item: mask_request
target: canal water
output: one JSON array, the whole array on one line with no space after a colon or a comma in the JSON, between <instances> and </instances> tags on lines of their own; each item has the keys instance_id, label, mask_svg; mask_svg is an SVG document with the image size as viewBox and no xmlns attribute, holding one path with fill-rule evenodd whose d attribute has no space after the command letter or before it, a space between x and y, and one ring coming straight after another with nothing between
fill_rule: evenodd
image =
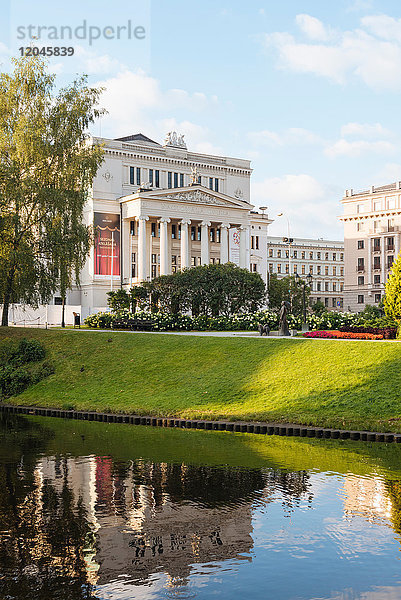
<instances>
[{"instance_id":1,"label":"canal water","mask_svg":"<svg viewBox=\"0 0 401 600\"><path fill-rule=\"evenodd\" d=\"M316 440L207 431L192 431L4 415L0 422L0 600L157 599L267 599L394 600L401 599L401 449L398 445L331 440Z\"/></svg>"}]
</instances>

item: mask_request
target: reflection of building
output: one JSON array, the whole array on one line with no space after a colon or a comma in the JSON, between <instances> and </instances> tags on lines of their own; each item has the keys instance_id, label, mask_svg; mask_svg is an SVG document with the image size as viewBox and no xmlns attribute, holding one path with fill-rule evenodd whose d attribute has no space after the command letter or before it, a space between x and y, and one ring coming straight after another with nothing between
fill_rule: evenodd
<instances>
[{"instance_id":1,"label":"reflection of building","mask_svg":"<svg viewBox=\"0 0 401 600\"><path fill-rule=\"evenodd\" d=\"M294 238L292 242L288 243L291 238L267 237L267 262L269 273L274 274L280 279L289 275L298 275L305 280L308 274L312 275L310 302L315 302L319 300L330 310L342 310L343 306L344 258L344 244L340 241L332 241L320 239L312 239Z\"/></svg>"},{"instance_id":2,"label":"reflection of building","mask_svg":"<svg viewBox=\"0 0 401 600\"><path fill-rule=\"evenodd\" d=\"M378 477L365 478L353 475L349 475L345 477L344 488L344 511L346 516L362 516L371 522L381 522L384 518L387 522L391 517L392 511L392 502L388 495L384 481Z\"/></svg>"},{"instance_id":3,"label":"reflection of building","mask_svg":"<svg viewBox=\"0 0 401 600\"><path fill-rule=\"evenodd\" d=\"M202 264L231 262L260 273L265 281L267 277L266 258L266 235L270 221L267 216L252 212L250 201L250 162L246 160L195 153L188 150L185 144L173 143L170 135L163 146L141 134L111 140L94 138L94 143L104 143L105 159L94 180L91 196L86 206L85 219L87 224L94 224L97 234L94 247L81 276L81 289L69 294L68 304L82 305L84 314L89 308L106 306L106 294L112 286L128 288L137 283L184 268Z\"/></svg>"},{"instance_id":4,"label":"reflection of building","mask_svg":"<svg viewBox=\"0 0 401 600\"><path fill-rule=\"evenodd\" d=\"M378 304L384 294L385 285L394 261L400 250L401 210L401 182L395 183L379 187L372 186L369 190L358 192L352 190L346 190L342 201L344 213L340 218L344 224L345 264L345 304L350 307L352 311L362 311L367 305Z\"/></svg>"}]
</instances>

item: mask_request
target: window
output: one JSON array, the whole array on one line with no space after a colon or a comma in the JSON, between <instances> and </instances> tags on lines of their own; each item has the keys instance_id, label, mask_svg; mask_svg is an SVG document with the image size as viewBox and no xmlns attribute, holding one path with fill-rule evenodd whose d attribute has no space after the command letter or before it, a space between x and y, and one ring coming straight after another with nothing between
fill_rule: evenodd
<instances>
[{"instance_id":1,"label":"window","mask_svg":"<svg viewBox=\"0 0 401 600\"><path fill-rule=\"evenodd\" d=\"M373 267L375 269L380 269L380 256L374 256Z\"/></svg>"},{"instance_id":2,"label":"window","mask_svg":"<svg viewBox=\"0 0 401 600\"><path fill-rule=\"evenodd\" d=\"M178 188L178 173L174 172L174 188Z\"/></svg>"},{"instance_id":3,"label":"window","mask_svg":"<svg viewBox=\"0 0 401 600\"><path fill-rule=\"evenodd\" d=\"M136 183L139 187L141 184L141 170L138 166L136 169Z\"/></svg>"},{"instance_id":4,"label":"window","mask_svg":"<svg viewBox=\"0 0 401 600\"><path fill-rule=\"evenodd\" d=\"M379 229L380 225L380 221L377 220L373 222L373 226L374 232L377 232Z\"/></svg>"},{"instance_id":5,"label":"window","mask_svg":"<svg viewBox=\"0 0 401 600\"><path fill-rule=\"evenodd\" d=\"M136 277L136 253L132 253L131 258L131 277L134 278Z\"/></svg>"},{"instance_id":6,"label":"window","mask_svg":"<svg viewBox=\"0 0 401 600\"><path fill-rule=\"evenodd\" d=\"M196 257L191 257L191 266L194 267L196 266Z\"/></svg>"},{"instance_id":7,"label":"window","mask_svg":"<svg viewBox=\"0 0 401 600\"><path fill-rule=\"evenodd\" d=\"M358 240L357 244L357 248L360 249L364 249L364 240Z\"/></svg>"},{"instance_id":8,"label":"window","mask_svg":"<svg viewBox=\"0 0 401 600\"><path fill-rule=\"evenodd\" d=\"M167 186L170 190L172 187L172 172L168 172L168 184Z\"/></svg>"},{"instance_id":9,"label":"window","mask_svg":"<svg viewBox=\"0 0 401 600\"><path fill-rule=\"evenodd\" d=\"M154 173L153 169L149 169L149 183L151 187L153 187L154 177L153 178L154 174Z\"/></svg>"},{"instance_id":10,"label":"window","mask_svg":"<svg viewBox=\"0 0 401 600\"><path fill-rule=\"evenodd\" d=\"M286 258L289 258L289 250L286 250L285 253Z\"/></svg>"},{"instance_id":11,"label":"window","mask_svg":"<svg viewBox=\"0 0 401 600\"><path fill-rule=\"evenodd\" d=\"M198 184L201 185L201 177L199 174L197 181Z\"/></svg>"},{"instance_id":12,"label":"window","mask_svg":"<svg viewBox=\"0 0 401 600\"><path fill-rule=\"evenodd\" d=\"M181 173L180 176L180 187L184 187L184 174Z\"/></svg>"},{"instance_id":13,"label":"window","mask_svg":"<svg viewBox=\"0 0 401 600\"><path fill-rule=\"evenodd\" d=\"M394 256L393 255L389 255L388 257L387 255L387 268L390 269L392 268L394 260Z\"/></svg>"},{"instance_id":14,"label":"window","mask_svg":"<svg viewBox=\"0 0 401 600\"><path fill-rule=\"evenodd\" d=\"M271 263L269 263L269 268L268 266L269 270L269 273L273 273L273 264Z\"/></svg>"},{"instance_id":15,"label":"window","mask_svg":"<svg viewBox=\"0 0 401 600\"><path fill-rule=\"evenodd\" d=\"M278 249L277 252L277 257L280 258L281 258L281 249Z\"/></svg>"},{"instance_id":16,"label":"window","mask_svg":"<svg viewBox=\"0 0 401 600\"><path fill-rule=\"evenodd\" d=\"M340 283L340 290L342 293L344 285L343 283Z\"/></svg>"},{"instance_id":17,"label":"window","mask_svg":"<svg viewBox=\"0 0 401 600\"><path fill-rule=\"evenodd\" d=\"M380 275L374 275L374 284L376 285L380 285Z\"/></svg>"},{"instance_id":18,"label":"window","mask_svg":"<svg viewBox=\"0 0 401 600\"><path fill-rule=\"evenodd\" d=\"M196 227L192 226L191 227L191 240L194 241L195 241Z\"/></svg>"},{"instance_id":19,"label":"window","mask_svg":"<svg viewBox=\"0 0 401 600\"><path fill-rule=\"evenodd\" d=\"M305 265L302 265L301 270L301 274L305 275Z\"/></svg>"},{"instance_id":20,"label":"window","mask_svg":"<svg viewBox=\"0 0 401 600\"><path fill-rule=\"evenodd\" d=\"M363 257L359 257L358 260L358 271L364 271L364 259Z\"/></svg>"},{"instance_id":21,"label":"window","mask_svg":"<svg viewBox=\"0 0 401 600\"><path fill-rule=\"evenodd\" d=\"M301 253L301 257L304 261L305 259L305 251L302 251Z\"/></svg>"},{"instance_id":22,"label":"window","mask_svg":"<svg viewBox=\"0 0 401 600\"><path fill-rule=\"evenodd\" d=\"M358 276L358 286L364 285L364 276Z\"/></svg>"},{"instance_id":23,"label":"window","mask_svg":"<svg viewBox=\"0 0 401 600\"><path fill-rule=\"evenodd\" d=\"M340 255L340 260L343 261L344 259L344 255L342 252Z\"/></svg>"},{"instance_id":24,"label":"window","mask_svg":"<svg viewBox=\"0 0 401 600\"><path fill-rule=\"evenodd\" d=\"M309 259L312 260L313 260L313 252L310 252L309 255Z\"/></svg>"},{"instance_id":25,"label":"window","mask_svg":"<svg viewBox=\"0 0 401 600\"><path fill-rule=\"evenodd\" d=\"M394 230L394 219L389 219L387 222L387 229L389 232L393 232Z\"/></svg>"},{"instance_id":26,"label":"window","mask_svg":"<svg viewBox=\"0 0 401 600\"><path fill-rule=\"evenodd\" d=\"M216 231L217 236L216 237L216 241L217 243L221 243L221 230L219 227Z\"/></svg>"},{"instance_id":27,"label":"window","mask_svg":"<svg viewBox=\"0 0 401 600\"><path fill-rule=\"evenodd\" d=\"M329 260L329 254L327 251L324 256L324 260Z\"/></svg>"},{"instance_id":28,"label":"window","mask_svg":"<svg viewBox=\"0 0 401 600\"><path fill-rule=\"evenodd\" d=\"M336 276L337 272L336 274L336 268L334 265L333 270L333 276Z\"/></svg>"},{"instance_id":29,"label":"window","mask_svg":"<svg viewBox=\"0 0 401 600\"><path fill-rule=\"evenodd\" d=\"M357 300L358 304L364 304L364 295L358 295L358 296Z\"/></svg>"},{"instance_id":30,"label":"window","mask_svg":"<svg viewBox=\"0 0 401 600\"><path fill-rule=\"evenodd\" d=\"M217 193L219 190L219 182L218 178L215 178L214 181L214 189Z\"/></svg>"},{"instance_id":31,"label":"window","mask_svg":"<svg viewBox=\"0 0 401 600\"><path fill-rule=\"evenodd\" d=\"M337 285L336 287L336 282L333 282L333 291L336 291L336 289Z\"/></svg>"},{"instance_id":32,"label":"window","mask_svg":"<svg viewBox=\"0 0 401 600\"><path fill-rule=\"evenodd\" d=\"M130 223L130 234L133 236L135 236L135 221L131 220Z\"/></svg>"},{"instance_id":33,"label":"window","mask_svg":"<svg viewBox=\"0 0 401 600\"><path fill-rule=\"evenodd\" d=\"M376 304L380 303L381 299L381 295L380 293L376 293L374 297L375 297L375 302Z\"/></svg>"},{"instance_id":34,"label":"window","mask_svg":"<svg viewBox=\"0 0 401 600\"><path fill-rule=\"evenodd\" d=\"M317 252L317 259L320 260L321 258L321 252Z\"/></svg>"},{"instance_id":35,"label":"window","mask_svg":"<svg viewBox=\"0 0 401 600\"><path fill-rule=\"evenodd\" d=\"M269 257L273 257L273 249L269 249L268 254Z\"/></svg>"},{"instance_id":36,"label":"window","mask_svg":"<svg viewBox=\"0 0 401 600\"><path fill-rule=\"evenodd\" d=\"M277 267L277 273L281 273L281 264L278 264Z\"/></svg>"},{"instance_id":37,"label":"window","mask_svg":"<svg viewBox=\"0 0 401 600\"><path fill-rule=\"evenodd\" d=\"M201 226L198 226L197 236L197 240L200 241L201 241L201 233L202 229Z\"/></svg>"},{"instance_id":38,"label":"window","mask_svg":"<svg viewBox=\"0 0 401 600\"><path fill-rule=\"evenodd\" d=\"M344 275L344 267L341 267L340 270L340 276L343 277Z\"/></svg>"},{"instance_id":39,"label":"window","mask_svg":"<svg viewBox=\"0 0 401 600\"><path fill-rule=\"evenodd\" d=\"M181 224L179 224L178 227L178 238L180 241L181 237Z\"/></svg>"},{"instance_id":40,"label":"window","mask_svg":"<svg viewBox=\"0 0 401 600\"><path fill-rule=\"evenodd\" d=\"M313 265L310 265L309 268L309 273L312 274L313 274Z\"/></svg>"},{"instance_id":41,"label":"window","mask_svg":"<svg viewBox=\"0 0 401 600\"><path fill-rule=\"evenodd\" d=\"M333 261L336 261L336 253L333 253L332 258Z\"/></svg>"},{"instance_id":42,"label":"window","mask_svg":"<svg viewBox=\"0 0 401 600\"><path fill-rule=\"evenodd\" d=\"M333 308L336 307L336 299L334 296L332 299L332 306Z\"/></svg>"},{"instance_id":43,"label":"window","mask_svg":"<svg viewBox=\"0 0 401 600\"><path fill-rule=\"evenodd\" d=\"M329 274L329 267L327 266L325 266L325 275L328 276Z\"/></svg>"},{"instance_id":44,"label":"window","mask_svg":"<svg viewBox=\"0 0 401 600\"><path fill-rule=\"evenodd\" d=\"M373 251L376 252L380 251L380 238L374 238L373 241Z\"/></svg>"},{"instance_id":45,"label":"window","mask_svg":"<svg viewBox=\"0 0 401 600\"><path fill-rule=\"evenodd\" d=\"M321 282L317 282L317 291L321 291Z\"/></svg>"},{"instance_id":46,"label":"window","mask_svg":"<svg viewBox=\"0 0 401 600\"><path fill-rule=\"evenodd\" d=\"M172 273L176 273L177 271L177 257L176 255L172 255L171 260L172 258Z\"/></svg>"},{"instance_id":47,"label":"window","mask_svg":"<svg viewBox=\"0 0 401 600\"><path fill-rule=\"evenodd\" d=\"M395 198L388 198L387 201L387 208L390 209L394 209L396 206L396 202Z\"/></svg>"},{"instance_id":48,"label":"window","mask_svg":"<svg viewBox=\"0 0 401 600\"><path fill-rule=\"evenodd\" d=\"M213 178L210 177L209 180L209 189L213 190Z\"/></svg>"},{"instance_id":49,"label":"window","mask_svg":"<svg viewBox=\"0 0 401 600\"><path fill-rule=\"evenodd\" d=\"M156 224L157 223L153 222L151 224L151 237L156 237Z\"/></svg>"},{"instance_id":50,"label":"window","mask_svg":"<svg viewBox=\"0 0 401 600\"><path fill-rule=\"evenodd\" d=\"M289 272L289 267L288 263L286 263L285 267L285 271L287 275Z\"/></svg>"},{"instance_id":51,"label":"window","mask_svg":"<svg viewBox=\"0 0 401 600\"><path fill-rule=\"evenodd\" d=\"M359 222L359 224L358 222L356 228L358 232L364 231L365 225L363 222Z\"/></svg>"},{"instance_id":52,"label":"window","mask_svg":"<svg viewBox=\"0 0 401 600\"><path fill-rule=\"evenodd\" d=\"M253 263L249 266L251 267L250 271L251 269L251 272L257 272L257 265Z\"/></svg>"},{"instance_id":53,"label":"window","mask_svg":"<svg viewBox=\"0 0 401 600\"><path fill-rule=\"evenodd\" d=\"M381 201L377 201L373 203L373 210L376 211L380 211L381 209Z\"/></svg>"},{"instance_id":54,"label":"window","mask_svg":"<svg viewBox=\"0 0 401 600\"><path fill-rule=\"evenodd\" d=\"M255 236L255 249L259 249L259 236Z\"/></svg>"},{"instance_id":55,"label":"window","mask_svg":"<svg viewBox=\"0 0 401 600\"><path fill-rule=\"evenodd\" d=\"M214 228L210 228L209 232L209 236L210 242L215 242L215 230Z\"/></svg>"},{"instance_id":56,"label":"window","mask_svg":"<svg viewBox=\"0 0 401 600\"><path fill-rule=\"evenodd\" d=\"M294 264L293 269L294 274L298 273L297 272L297 264Z\"/></svg>"},{"instance_id":57,"label":"window","mask_svg":"<svg viewBox=\"0 0 401 600\"><path fill-rule=\"evenodd\" d=\"M326 292L329 291L329 282L326 281L325 284L325 290Z\"/></svg>"},{"instance_id":58,"label":"window","mask_svg":"<svg viewBox=\"0 0 401 600\"><path fill-rule=\"evenodd\" d=\"M392 251L394 250L394 237L388 237L387 240L387 250Z\"/></svg>"},{"instance_id":59,"label":"window","mask_svg":"<svg viewBox=\"0 0 401 600\"><path fill-rule=\"evenodd\" d=\"M254 249L254 236L251 236L251 249Z\"/></svg>"},{"instance_id":60,"label":"window","mask_svg":"<svg viewBox=\"0 0 401 600\"><path fill-rule=\"evenodd\" d=\"M321 267L319 264L317 267L317 274L320 275L321 273Z\"/></svg>"},{"instance_id":61,"label":"window","mask_svg":"<svg viewBox=\"0 0 401 600\"><path fill-rule=\"evenodd\" d=\"M159 170L155 170L155 187L158 188L160 187L160 172Z\"/></svg>"},{"instance_id":62,"label":"window","mask_svg":"<svg viewBox=\"0 0 401 600\"><path fill-rule=\"evenodd\" d=\"M326 297L324 303L326 308L327 307L329 306L329 298Z\"/></svg>"},{"instance_id":63,"label":"window","mask_svg":"<svg viewBox=\"0 0 401 600\"><path fill-rule=\"evenodd\" d=\"M134 174L134 167L131 166L130 169L130 184L134 185L133 184L135 183Z\"/></svg>"},{"instance_id":64,"label":"window","mask_svg":"<svg viewBox=\"0 0 401 600\"><path fill-rule=\"evenodd\" d=\"M176 224L172 224L171 229L171 235L172 239L176 239L177 235L177 229Z\"/></svg>"},{"instance_id":65,"label":"window","mask_svg":"<svg viewBox=\"0 0 401 600\"><path fill-rule=\"evenodd\" d=\"M54 297L54 305L62 305L63 301L62 303L62 297Z\"/></svg>"},{"instance_id":66,"label":"window","mask_svg":"<svg viewBox=\"0 0 401 600\"><path fill-rule=\"evenodd\" d=\"M297 257L297 252L295 249L293 252L293 258L296 259Z\"/></svg>"}]
</instances>

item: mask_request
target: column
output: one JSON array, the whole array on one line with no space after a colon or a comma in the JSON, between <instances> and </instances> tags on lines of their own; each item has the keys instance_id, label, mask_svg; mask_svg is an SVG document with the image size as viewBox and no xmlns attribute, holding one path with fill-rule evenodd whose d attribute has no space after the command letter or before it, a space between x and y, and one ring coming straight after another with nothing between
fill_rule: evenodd
<instances>
[{"instance_id":1,"label":"column","mask_svg":"<svg viewBox=\"0 0 401 600\"><path fill-rule=\"evenodd\" d=\"M191 220L187 219L184 219L180 221L181 227L181 269L187 268L190 266L189 247L189 236L188 227L191 223Z\"/></svg>"},{"instance_id":2,"label":"column","mask_svg":"<svg viewBox=\"0 0 401 600\"><path fill-rule=\"evenodd\" d=\"M205 265L209 264L209 233L208 229L211 224L210 222L205 222L205 221L201 223L201 265Z\"/></svg>"},{"instance_id":3,"label":"column","mask_svg":"<svg viewBox=\"0 0 401 600\"><path fill-rule=\"evenodd\" d=\"M221 232L221 236L220 259L220 263L223 264L229 262L229 234L230 224L226 223L221 223L220 228Z\"/></svg>"},{"instance_id":4,"label":"column","mask_svg":"<svg viewBox=\"0 0 401 600\"><path fill-rule=\"evenodd\" d=\"M170 223L170 218L164 217L159 219L160 225L160 275L166 275L170 273L171 260L170 260L168 248L168 223Z\"/></svg>"},{"instance_id":5,"label":"column","mask_svg":"<svg viewBox=\"0 0 401 600\"><path fill-rule=\"evenodd\" d=\"M146 223L149 219L149 216L140 216L137 218L138 222L138 255L137 259L138 269L138 277L139 281L146 281L147 277L147 250L146 227Z\"/></svg>"},{"instance_id":6,"label":"column","mask_svg":"<svg viewBox=\"0 0 401 600\"><path fill-rule=\"evenodd\" d=\"M241 226L240 229L241 232L240 237L240 268L250 268L249 261L250 260L248 256L249 254L249 245L248 241L249 229L247 226Z\"/></svg>"}]
</instances>

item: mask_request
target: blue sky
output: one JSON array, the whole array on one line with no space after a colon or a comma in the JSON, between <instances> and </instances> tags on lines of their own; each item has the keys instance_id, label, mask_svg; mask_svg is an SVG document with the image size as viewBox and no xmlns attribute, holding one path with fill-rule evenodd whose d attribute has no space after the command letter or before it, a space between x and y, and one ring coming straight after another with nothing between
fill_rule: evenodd
<instances>
[{"instance_id":1,"label":"blue sky","mask_svg":"<svg viewBox=\"0 0 401 600\"><path fill-rule=\"evenodd\" d=\"M71 80L76 72L88 72L91 84L100 83L107 88L102 101L110 112L95 128L93 133L113 137L140 131L161 142L171 128L184 133L190 150L250 158L254 170L252 178L252 203L267 206L272 217L283 211L289 216L293 236L342 238L342 227L335 217L342 212L339 202L345 188L359 189L401 179L400 137L401 43L401 5L395 0L339 0L331 2L321 0L215 1L190 2L181 0L121 1L71 1L61 4L13 0L6 8L0 27L0 57L6 70L9 56L29 40L17 40L17 27L32 24L51 26L79 26L85 19L88 26L125 25L129 19L133 26L143 26L147 34L143 40L114 39L74 40L67 43L75 48L75 56L51 59L50 65L58 74L61 83ZM286 227L278 217L270 232L281 235ZM43 38L36 45L57 43Z\"/></svg>"}]
</instances>

